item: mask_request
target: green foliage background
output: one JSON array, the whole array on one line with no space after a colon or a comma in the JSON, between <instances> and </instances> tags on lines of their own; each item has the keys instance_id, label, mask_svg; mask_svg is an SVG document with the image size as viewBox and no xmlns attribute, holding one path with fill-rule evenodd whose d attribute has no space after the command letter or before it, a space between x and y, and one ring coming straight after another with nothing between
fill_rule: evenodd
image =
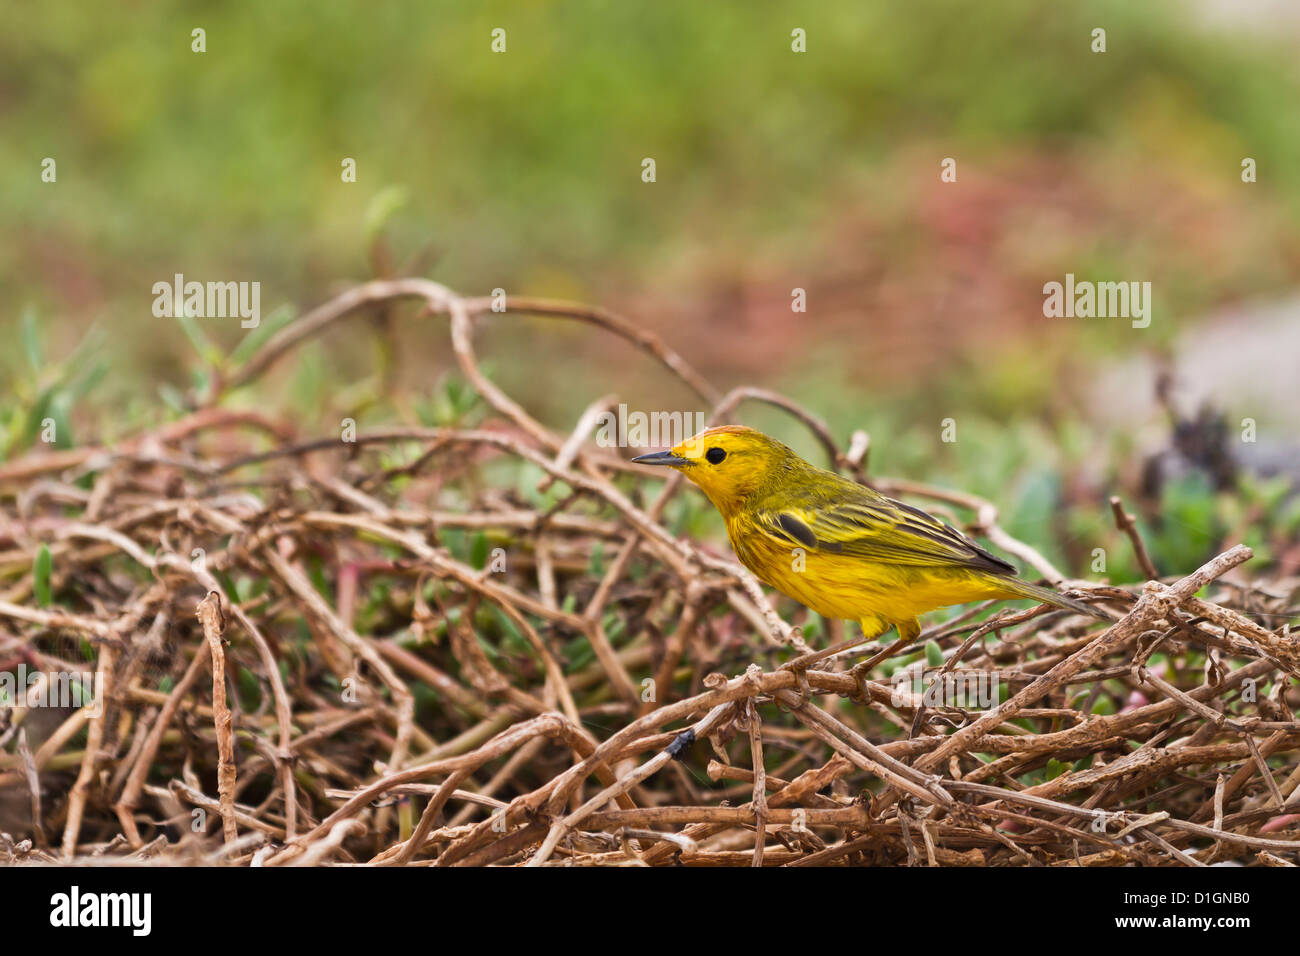
<instances>
[{"instance_id":1,"label":"green foliage background","mask_svg":"<svg viewBox=\"0 0 1300 956\"><path fill-rule=\"evenodd\" d=\"M1073 403L1071 384L1111 357L1169 344L1202 309L1293 287L1300 267L1300 125L1289 120L1300 89L1288 37L1223 33L1202 23L1193 4L1110 2L709 2L288 3L5 4L0 11L0 222L0 334L20 347L0 351L0 453L12 457L35 444L40 421L53 416L65 446L84 434L110 438L179 413L205 357L241 348L237 326L160 321L151 315L152 283L172 277L260 280L271 326L378 268L426 273L468 293L503 289L604 303L654 327L724 386L752 380L790 391L844 434L858 426L873 433L872 470L949 482L998 499L1011 530L1039 540L1046 522L1060 532L1044 551L1078 566L1097 540L1115 544L1101 493L1133 478L1123 437L1091 435ZM409 323L383 342L363 323L304 349L245 401L325 424L343 414L459 422L482 412L458 396L442 329ZM486 332L494 375L559 428L595 396L616 387L635 408L689 408L688 397L638 357L573 328L522 321ZM1121 323L1032 333L1002 327L1008 304L1032 314L1042 280L1069 271L1148 277L1160 288L1162 321L1141 341ZM1007 297L961 299L948 308L920 360L876 350L890 302L927 303L940 276L971 287L990 282ZM1157 550L1172 571L1195 561L1242 507L1194 485L1180 486ZM960 178L986 190L964 218L935 205L939 157L959 157ZM1067 488L1069 471L1100 456L1102 480L1082 497ZM750 418L814 455L814 446L787 421L758 412ZM931 423L960 408L963 440L945 447ZM789 319L790 286L810 287L811 313ZM1240 184L1241 157L1258 159L1260 183ZM58 160L58 184L39 182L43 157ZM790 53L792 28L807 30L808 53ZM340 182L342 158L357 159L358 183ZM1090 31L1107 28L1108 52L1090 52ZM507 29L507 54L490 52L493 28ZM947 333L988 327L948 351ZM657 160L657 183L640 181L645 156ZM205 29L207 53L190 52L193 28ZM881 300L858 289L898 286Z\"/></svg>"}]
</instances>

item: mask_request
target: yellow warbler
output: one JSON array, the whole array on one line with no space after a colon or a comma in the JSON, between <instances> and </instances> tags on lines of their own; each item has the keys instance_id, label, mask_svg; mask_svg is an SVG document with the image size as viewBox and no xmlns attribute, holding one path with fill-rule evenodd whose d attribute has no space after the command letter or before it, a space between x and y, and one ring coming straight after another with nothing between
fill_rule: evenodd
<instances>
[{"instance_id":1,"label":"yellow warbler","mask_svg":"<svg viewBox=\"0 0 1300 956\"><path fill-rule=\"evenodd\" d=\"M701 489L723 516L736 556L761 580L825 617L858 620L868 640L895 628L903 645L920 634L918 615L940 607L985 599L1032 599L1109 620L1106 615L1084 603L1016 578L1016 569L947 524L917 508L881 495L858 483L809 464L783 444L755 430L736 426L710 428L668 451L640 456L634 462L676 468Z\"/></svg>"}]
</instances>

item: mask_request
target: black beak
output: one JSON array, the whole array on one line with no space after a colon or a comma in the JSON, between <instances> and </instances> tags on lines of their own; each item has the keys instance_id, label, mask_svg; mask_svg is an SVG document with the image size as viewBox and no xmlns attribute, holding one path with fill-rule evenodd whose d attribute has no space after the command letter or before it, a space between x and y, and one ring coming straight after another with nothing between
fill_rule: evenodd
<instances>
[{"instance_id":1,"label":"black beak","mask_svg":"<svg viewBox=\"0 0 1300 956\"><path fill-rule=\"evenodd\" d=\"M687 464L690 460L673 455L671 451L663 451L640 456L633 458L631 462L652 465L667 466L682 465Z\"/></svg>"}]
</instances>

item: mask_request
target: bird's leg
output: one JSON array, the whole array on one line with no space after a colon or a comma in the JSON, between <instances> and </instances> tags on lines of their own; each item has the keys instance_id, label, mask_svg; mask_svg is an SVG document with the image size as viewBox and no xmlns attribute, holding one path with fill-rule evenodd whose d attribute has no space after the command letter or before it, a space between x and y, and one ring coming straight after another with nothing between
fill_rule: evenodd
<instances>
[{"instance_id":1,"label":"bird's leg","mask_svg":"<svg viewBox=\"0 0 1300 956\"><path fill-rule=\"evenodd\" d=\"M920 633L921 627L919 621L914 618L909 621L893 624L899 635L899 639L863 662L859 663L852 668L851 673L856 677L866 673L873 667L916 640ZM887 627L878 633L884 633Z\"/></svg>"},{"instance_id":2,"label":"bird's leg","mask_svg":"<svg viewBox=\"0 0 1300 956\"><path fill-rule=\"evenodd\" d=\"M780 669L794 671L799 678L801 699L795 710L810 698L811 694L806 676L807 670L815 664L821 661L867 641L871 638L865 633L861 637L847 639L822 650L799 656L781 665ZM779 702L778 708L784 709Z\"/></svg>"}]
</instances>

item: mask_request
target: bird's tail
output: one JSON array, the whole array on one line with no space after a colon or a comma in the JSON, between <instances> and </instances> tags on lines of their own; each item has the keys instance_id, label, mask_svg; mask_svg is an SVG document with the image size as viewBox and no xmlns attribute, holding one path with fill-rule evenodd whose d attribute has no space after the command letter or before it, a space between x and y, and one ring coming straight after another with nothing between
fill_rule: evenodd
<instances>
[{"instance_id":1,"label":"bird's tail","mask_svg":"<svg viewBox=\"0 0 1300 956\"><path fill-rule=\"evenodd\" d=\"M1115 620L1112 616L1097 607L1063 595L1051 589L1030 583L1020 579L1008 578L999 582L1013 595L1036 600L1057 607L1070 610L1109 622Z\"/></svg>"}]
</instances>

